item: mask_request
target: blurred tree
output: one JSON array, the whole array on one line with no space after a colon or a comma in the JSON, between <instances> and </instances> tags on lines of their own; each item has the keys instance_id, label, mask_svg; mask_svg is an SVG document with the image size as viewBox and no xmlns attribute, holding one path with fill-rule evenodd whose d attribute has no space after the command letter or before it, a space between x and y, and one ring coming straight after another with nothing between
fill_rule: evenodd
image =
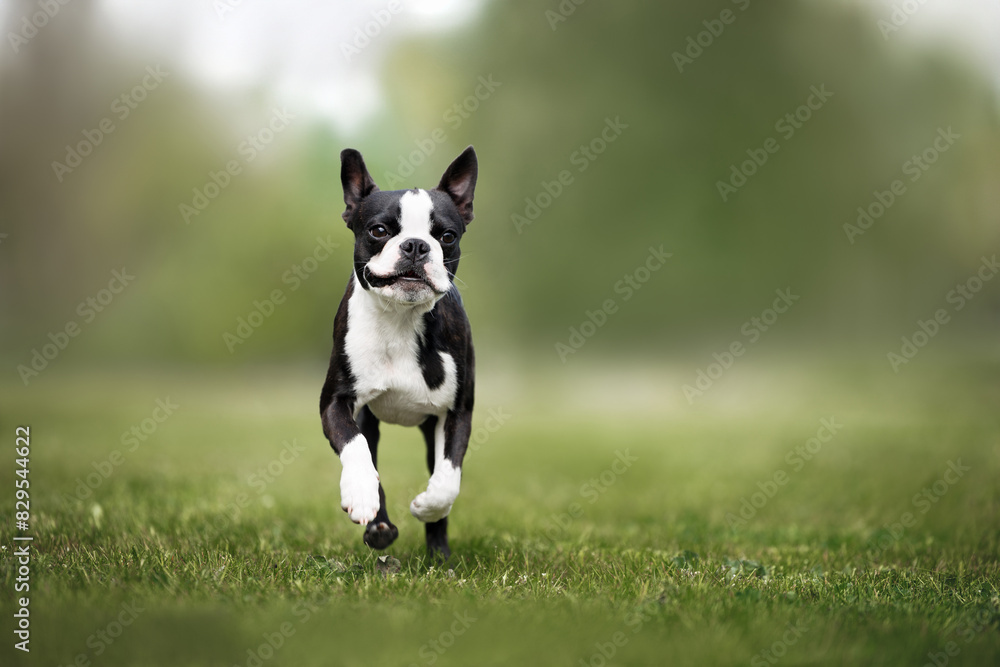
<instances>
[{"instance_id":1,"label":"blurred tree","mask_svg":"<svg viewBox=\"0 0 1000 667\"><path fill-rule=\"evenodd\" d=\"M887 44L872 17L840 3L771 2L542 4L525 1L494 3L476 29L453 39L410 43L386 69L397 115L410 116L424 108L426 71L448 83L440 107L469 96L479 75L490 75L504 83L453 135L453 148L474 141L484 163L476 229L469 245L490 250L467 264L485 291L505 292L506 312L519 332L545 352L606 298L624 299L612 286L644 261L648 247L662 245L674 255L597 338L594 348L619 349L623 340L655 348L667 344L732 340L740 323L769 305L775 289L789 286L802 297L784 330L819 335L819 342L863 340L880 328L891 332L940 306L953 281L964 279L997 244L1000 204L995 187L1000 171L996 97L987 78L943 48ZM844 229L898 178L906 184L906 193L852 245ZM940 128L950 128L962 138L914 182L903 164L933 145ZM626 130L604 149L601 138L607 119L619 119ZM406 120L420 137L442 119L426 115ZM558 195L558 175L565 169L573 179Z\"/></svg>"},{"instance_id":2,"label":"blurred tree","mask_svg":"<svg viewBox=\"0 0 1000 667\"><path fill-rule=\"evenodd\" d=\"M88 326L59 363L90 360L133 362L178 359L243 361L257 357L299 355L302 342L313 345L308 357L326 347L332 316L301 299L284 308L246 354L230 354L222 338L281 282L282 274L314 249L320 232L340 231L335 178L340 142L322 128L301 122L258 151L246 142L267 126L274 112L265 91L254 91L248 96L224 97L201 90L187 80L184 70L160 54L120 43L92 1L64 5L14 53L6 51L0 59L0 217L6 237L0 250L2 352L15 364L26 363L32 349L48 343L47 333L59 331L71 320ZM128 301L128 307L114 305L89 322L78 313L78 304L106 286L112 271L125 266L136 278L116 301ZM8 27L14 30L39 10L35 2L19 2L9 10ZM323 268L338 275L336 292L351 261L348 255ZM197 215L182 216L181 205L190 205L208 189L214 196L200 201ZM315 280L300 287L319 299L332 298ZM236 159L241 172L226 178L226 164Z\"/></svg>"},{"instance_id":3,"label":"blurred tree","mask_svg":"<svg viewBox=\"0 0 1000 667\"><path fill-rule=\"evenodd\" d=\"M811 343L885 344L942 305L946 292L997 248L1000 162L997 97L986 76L942 47L881 36L875 17L841 3L719 1L715 6L692 3L534 3L520 0L490 4L477 24L455 33L415 38L398 46L382 74L390 105L356 139L381 187L431 186L454 155L471 142L482 160L476 207L459 279L481 341L518 343L545 355L609 298L620 308L588 346L588 354L726 344L786 286L801 297L774 336L801 335ZM326 356L332 315L350 266L350 237L342 222L338 156L345 140L303 114L252 164L241 157L239 146L268 122L272 106L267 88L234 97L200 89L163 57L117 43L92 0L69 3L27 43L0 56L0 264L0 350L16 365L76 315L76 304L105 285L112 270L124 265L137 275L134 285L67 353L68 361L246 361ZM279 313L231 352L223 340L276 288L287 292ZM233 158L241 160L242 170L188 223L180 213ZM995 297L982 296L951 327L975 334L996 323ZM851 239L845 230L899 179L906 189L864 233ZM71 173L56 174L52 167L107 119L115 125ZM143 80L151 66L170 74L124 119L113 105ZM314 251L321 238L342 248L295 287L284 276ZM660 246L674 255L638 289L614 289ZM958 137L926 171L904 166L950 128ZM38 6L26 0L11 4L6 27L13 29Z\"/></svg>"}]
</instances>

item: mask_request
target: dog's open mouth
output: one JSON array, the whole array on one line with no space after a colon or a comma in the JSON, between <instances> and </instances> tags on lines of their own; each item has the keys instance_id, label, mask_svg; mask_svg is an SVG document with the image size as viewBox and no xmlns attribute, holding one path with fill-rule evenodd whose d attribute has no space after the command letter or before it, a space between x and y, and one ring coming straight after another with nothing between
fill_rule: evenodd
<instances>
[{"instance_id":1,"label":"dog's open mouth","mask_svg":"<svg viewBox=\"0 0 1000 667\"><path fill-rule=\"evenodd\" d=\"M416 281L425 282L425 279L414 270L410 268L410 270L398 274L394 277L398 280L411 281Z\"/></svg>"},{"instance_id":2,"label":"dog's open mouth","mask_svg":"<svg viewBox=\"0 0 1000 667\"><path fill-rule=\"evenodd\" d=\"M417 283L429 285L429 282L426 276L416 268L410 268L400 272L387 276L379 276L373 273L365 267L365 276L369 284L373 287L379 288L401 283L406 284L417 284Z\"/></svg>"}]
</instances>

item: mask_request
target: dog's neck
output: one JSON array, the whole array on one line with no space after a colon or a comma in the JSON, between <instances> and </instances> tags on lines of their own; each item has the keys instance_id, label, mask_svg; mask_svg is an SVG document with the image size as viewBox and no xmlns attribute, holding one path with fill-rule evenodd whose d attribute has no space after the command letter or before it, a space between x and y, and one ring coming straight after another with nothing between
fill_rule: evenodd
<instances>
[{"instance_id":1,"label":"dog's neck","mask_svg":"<svg viewBox=\"0 0 1000 667\"><path fill-rule=\"evenodd\" d=\"M384 297L372 291L364 289L355 275L354 286L350 303L355 307L364 312L368 321L379 322L383 327L401 332L405 331L422 330L423 316L432 310L443 295L439 295L430 301L418 303L405 303Z\"/></svg>"}]
</instances>

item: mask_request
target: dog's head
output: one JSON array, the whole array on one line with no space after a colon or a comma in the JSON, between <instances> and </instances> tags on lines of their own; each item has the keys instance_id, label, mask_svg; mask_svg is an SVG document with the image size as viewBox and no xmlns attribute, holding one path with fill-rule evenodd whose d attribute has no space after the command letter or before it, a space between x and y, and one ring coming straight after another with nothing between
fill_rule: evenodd
<instances>
[{"instance_id":1,"label":"dog's head","mask_svg":"<svg viewBox=\"0 0 1000 667\"><path fill-rule=\"evenodd\" d=\"M460 257L459 242L468 224L473 218L473 199L478 171L477 155L470 145L446 170L437 188L429 190L380 191L371 177L359 152L348 148L341 153L342 168L341 173L346 208L342 216L355 235L354 266L359 282L364 289L392 301L404 304L423 304L436 301L450 290Z\"/></svg>"}]
</instances>

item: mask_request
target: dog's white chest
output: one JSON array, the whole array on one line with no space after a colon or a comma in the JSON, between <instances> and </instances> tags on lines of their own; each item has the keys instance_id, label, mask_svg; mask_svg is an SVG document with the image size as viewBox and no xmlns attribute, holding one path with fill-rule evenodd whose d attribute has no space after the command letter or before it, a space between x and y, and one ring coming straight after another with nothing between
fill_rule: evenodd
<instances>
[{"instance_id":1,"label":"dog's white chest","mask_svg":"<svg viewBox=\"0 0 1000 667\"><path fill-rule=\"evenodd\" d=\"M355 416L366 404L381 421L408 426L420 425L428 415L442 416L453 406L457 385L456 364L451 355L443 352L430 352L440 355L444 371L444 381L434 389L427 386L420 363L420 339L423 323L423 313L411 308L385 308L356 284L348 304L348 325L345 340L345 350L355 382L356 405Z\"/></svg>"}]
</instances>

